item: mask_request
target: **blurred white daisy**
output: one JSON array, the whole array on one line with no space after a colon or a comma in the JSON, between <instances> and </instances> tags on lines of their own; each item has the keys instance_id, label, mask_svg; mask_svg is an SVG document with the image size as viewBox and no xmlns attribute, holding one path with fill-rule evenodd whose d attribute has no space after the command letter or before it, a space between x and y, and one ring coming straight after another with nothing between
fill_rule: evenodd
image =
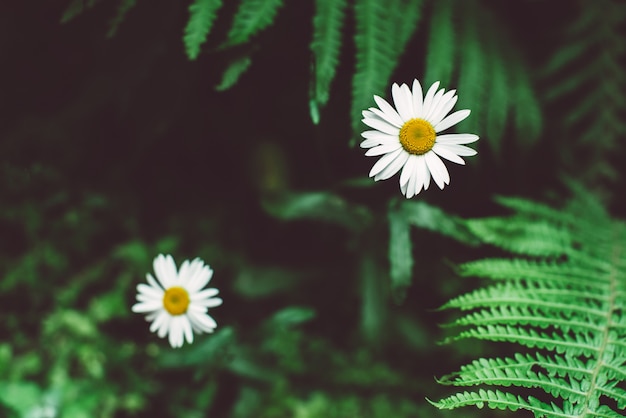
<instances>
[{"instance_id":1,"label":"blurred white daisy","mask_svg":"<svg viewBox=\"0 0 626 418\"><path fill-rule=\"evenodd\" d=\"M460 110L448 115L457 101L456 90L451 90L446 93L444 89L437 91L440 83L436 82L429 89L424 97L420 83L414 79L412 92L406 84L392 86L392 95L395 108L382 98L375 95L374 99L379 108L373 108L363 111L363 123L374 129L361 133L365 139L361 144L361 148L369 148L365 156L382 156L374 165L369 174L375 181L388 179L402 169L399 182L402 193L409 199L429 187L431 177L441 190L450 180L448 171L441 158L460 164L466 164L460 156L474 156L476 151L464 145L477 141L479 137L473 134L439 134L470 116L470 110Z\"/></svg>"},{"instance_id":2,"label":"blurred white daisy","mask_svg":"<svg viewBox=\"0 0 626 418\"><path fill-rule=\"evenodd\" d=\"M153 265L156 279L148 272L147 277L148 284L137 284L137 303L132 306L132 311L146 314L146 320L151 322L150 331L155 332L162 338L168 335L171 346L175 348L182 346L185 338L188 344L193 342L193 332L200 334L204 332L209 333L213 332L217 325L214 319L207 314L208 309L222 304L222 299L214 297L220 292L214 288L203 289L212 277L214 271L199 258L184 261L177 272L176 265L171 255L165 256L161 254L154 259Z\"/></svg>"}]
</instances>

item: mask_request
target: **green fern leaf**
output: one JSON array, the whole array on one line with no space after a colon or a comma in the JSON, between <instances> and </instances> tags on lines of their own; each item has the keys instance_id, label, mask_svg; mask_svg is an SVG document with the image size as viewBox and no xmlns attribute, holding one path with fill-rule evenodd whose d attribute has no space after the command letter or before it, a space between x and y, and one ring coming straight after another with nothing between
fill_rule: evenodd
<instances>
[{"instance_id":1,"label":"green fern leaf","mask_svg":"<svg viewBox=\"0 0 626 418\"><path fill-rule=\"evenodd\" d=\"M626 90L626 76L623 70L623 63L626 56L621 33L626 13L626 3L620 0L599 0L595 2L577 2L578 15L563 32L558 50L542 70L544 82L549 87L543 90L543 98L547 101L559 100L562 117L561 124L564 128L559 136L564 141L556 146L563 150L560 155L563 166L580 180L596 184L604 180L618 180L619 167L607 163L609 155L620 143L626 128L624 116L626 109L624 94Z\"/></svg>"},{"instance_id":2,"label":"green fern leaf","mask_svg":"<svg viewBox=\"0 0 626 418\"><path fill-rule=\"evenodd\" d=\"M215 20L217 16L217 12L222 5L222 0L195 0L189 7L190 16L184 31L183 41L187 55L190 60L196 60L199 54L201 45L205 42Z\"/></svg>"},{"instance_id":3,"label":"green fern leaf","mask_svg":"<svg viewBox=\"0 0 626 418\"><path fill-rule=\"evenodd\" d=\"M316 0L316 10L313 22L313 39L310 46L313 56L313 69L310 103L312 115L319 115L319 110L329 101L330 87L335 75L339 60L339 54L341 46L342 28L345 15L346 0ZM312 116L314 123L319 123L319 117Z\"/></svg>"},{"instance_id":4,"label":"green fern leaf","mask_svg":"<svg viewBox=\"0 0 626 418\"><path fill-rule=\"evenodd\" d=\"M214 88L218 91L224 91L231 88L236 84L243 73L247 71L250 66L252 62L251 57L247 55L242 57L233 60L228 66L223 73L221 83Z\"/></svg>"},{"instance_id":5,"label":"green fern leaf","mask_svg":"<svg viewBox=\"0 0 626 418\"><path fill-rule=\"evenodd\" d=\"M89 9L95 6L95 4L100 0L72 0L69 4L64 11L60 20L60 24L66 23L70 21L80 14L86 9Z\"/></svg>"},{"instance_id":6,"label":"green fern leaf","mask_svg":"<svg viewBox=\"0 0 626 418\"><path fill-rule=\"evenodd\" d=\"M455 47L454 14L453 2L450 0L439 0L433 3L433 10L430 19L430 29L427 48L425 72L424 79L425 85L430 85L439 80L444 86L450 84L452 77L455 63L456 53Z\"/></svg>"},{"instance_id":7,"label":"green fern leaf","mask_svg":"<svg viewBox=\"0 0 626 418\"><path fill-rule=\"evenodd\" d=\"M225 46L231 46L241 44L246 42L253 36L273 23L279 9L283 4L283 0L242 0L236 13L230 30L228 34Z\"/></svg>"},{"instance_id":8,"label":"green fern leaf","mask_svg":"<svg viewBox=\"0 0 626 418\"><path fill-rule=\"evenodd\" d=\"M413 264L412 243L410 237L410 230L408 222L401 211L392 209L388 212L389 232L389 245L388 250L392 291L403 290L409 286L411 281Z\"/></svg>"},{"instance_id":9,"label":"green fern leaf","mask_svg":"<svg viewBox=\"0 0 626 418\"><path fill-rule=\"evenodd\" d=\"M547 206L520 199L502 198L497 199L517 212L512 217L474 220L468 222L471 231L484 241L524 257L478 260L459 267L460 275L488 278L497 282L455 298L444 305L444 309L458 309L465 314L447 326L461 329L444 341L451 342L467 339L512 343L522 348L512 357L479 359L440 379L439 383L459 387L506 387L507 391L479 389L473 392L461 392L433 403L441 409L452 409L467 405L500 409L532 411L536 417L574 417L583 418L620 416L626 406L626 391L622 386L626 379L626 227L623 222L612 220L587 192L574 188L577 197L560 212ZM529 396L522 396L519 388L545 391L546 398L541 401Z\"/></svg>"},{"instance_id":10,"label":"green fern leaf","mask_svg":"<svg viewBox=\"0 0 626 418\"><path fill-rule=\"evenodd\" d=\"M121 0L118 6L116 14L109 25L109 29L107 33L107 38L111 38L115 36L119 27L124 20L127 14L130 10L136 6L137 0Z\"/></svg>"},{"instance_id":11,"label":"green fern leaf","mask_svg":"<svg viewBox=\"0 0 626 418\"><path fill-rule=\"evenodd\" d=\"M386 3L375 0L357 0L354 7L356 23L355 45L356 49L356 68L352 84L352 126L355 133L361 131L361 111L373 105L373 95L382 95L387 89L390 78L399 61L401 55L404 51L407 43L416 29L421 10L421 0L395 0ZM351 145L356 144L356 137L352 136Z\"/></svg>"}]
</instances>

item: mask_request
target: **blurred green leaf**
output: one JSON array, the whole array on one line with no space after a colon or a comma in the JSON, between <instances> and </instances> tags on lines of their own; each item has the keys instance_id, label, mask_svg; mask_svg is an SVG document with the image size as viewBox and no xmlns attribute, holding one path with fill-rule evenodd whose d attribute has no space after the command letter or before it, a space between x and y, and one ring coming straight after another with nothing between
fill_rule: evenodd
<instances>
[{"instance_id":1,"label":"blurred green leaf","mask_svg":"<svg viewBox=\"0 0 626 418\"><path fill-rule=\"evenodd\" d=\"M221 82L215 87L215 91L224 91L229 89L235 85L239 80L239 79L249 68L252 63L252 58L248 55L246 55L235 59L230 62L226 68L223 73Z\"/></svg>"},{"instance_id":2,"label":"blurred green leaf","mask_svg":"<svg viewBox=\"0 0 626 418\"><path fill-rule=\"evenodd\" d=\"M289 220L302 219L313 219L340 225L354 231L360 231L366 229L368 224L372 221L372 216L366 207L350 203L340 197L329 192L306 192L294 193L284 193L278 196L268 197L262 201L263 208L271 215L279 219Z\"/></svg>"}]
</instances>

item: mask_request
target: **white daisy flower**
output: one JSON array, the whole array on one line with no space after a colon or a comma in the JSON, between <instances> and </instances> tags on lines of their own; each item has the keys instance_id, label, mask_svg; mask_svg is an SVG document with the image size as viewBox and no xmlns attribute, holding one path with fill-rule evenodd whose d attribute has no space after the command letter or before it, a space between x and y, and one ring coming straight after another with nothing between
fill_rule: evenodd
<instances>
[{"instance_id":1,"label":"white daisy flower","mask_svg":"<svg viewBox=\"0 0 626 418\"><path fill-rule=\"evenodd\" d=\"M182 346L185 338L188 344L193 342L193 332L200 334L204 332L212 333L217 326L215 320L207 314L208 309L222 304L222 299L214 297L220 292L214 288L203 289L212 277L214 271L199 258L184 261L177 272L176 265L171 255L165 256L161 254L154 259L153 266L157 280L148 272L147 277L148 285L142 283L137 285L137 303L132 306L132 312L146 313L146 321L151 322L150 331L155 332L162 338L168 335L171 346L175 348Z\"/></svg>"},{"instance_id":2,"label":"white daisy flower","mask_svg":"<svg viewBox=\"0 0 626 418\"><path fill-rule=\"evenodd\" d=\"M470 116L470 110L460 110L448 115L457 101L456 90L451 90L446 93L444 89L437 91L440 83L436 82L429 89L424 97L420 83L414 79L412 92L406 84L392 86L392 95L395 109L387 101L375 95L374 99L379 108L373 108L363 111L363 123L374 129L361 133L365 139L359 146L368 149L366 156L382 156L374 165L369 174L375 181L388 179L402 169L399 182L402 193L409 199L429 187L431 177L441 190L450 180L448 171L440 157L459 164L466 164L460 156L474 156L476 151L464 145L477 141L479 137L473 134L439 134Z\"/></svg>"}]
</instances>

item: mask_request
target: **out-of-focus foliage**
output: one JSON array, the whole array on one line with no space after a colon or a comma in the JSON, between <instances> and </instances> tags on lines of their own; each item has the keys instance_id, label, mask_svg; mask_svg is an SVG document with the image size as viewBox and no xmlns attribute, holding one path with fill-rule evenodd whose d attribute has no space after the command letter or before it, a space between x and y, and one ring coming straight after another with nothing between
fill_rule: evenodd
<instances>
[{"instance_id":1,"label":"out-of-focus foliage","mask_svg":"<svg viewBox=\"0 0 626 418\"><path fill-rule=\"evenodd\" d=\"M497 282L452 299L443 307L459 309L466 313L451 324L464 329L448 338L448 342L474 339L513 343L526 349L504 357L481 358L442 378L441 383L461 387L478 387L470 391L464 390L434 403L439 408L451 409L471 405L481 408L485 405L492 409L529 410L537 417L621 417L626 406L626 393L621 386L626 380L624 361L626 357L623 295L626 288L626 257L624 253L626 226L622 221L614 220L583 190L568 210L560 211L534 202L515 199L502 199L502 203L517 212L511 217L467 220L471 231L486 242L516 254L517 258L489 258L460 265L460 275L489 278ZM541 390L527 393L525 389Z\"/></svg>"},{"instance_id":2,"label":"out-of-focus foliage","mask_svg":"<svg viewBox=\"0 0 626 418\"><path fill-rule=\"evenodd\" d=\"M626 48L623 35L626 16L626 3L616 0L600 0L592 8L582 1L574 2L576 17L561 29L562 46L551 58L542 70L547 85L543 94L548 102L561 108L559 116L561 131L558 136L560 158L569 173L573 173L587 181L609 180L613 183L619 179L621 165L607 164L613 150L621 144L626 133L626 99L623 93L626 89L626 75L623 70L626 57ZM581 155L586 158L581 172Z\"/></svg>"},{"instance_id":3,"label":"out-of-focus foliage","mask_svg":"<svg viewBox=\"0 0 626 418\"><path fill-rule=\"evenodd\" d=\"M32 418L119 417L457 417L459 412L435 409L426 399L446 399L450 390L432 378L463 363L471 366L443 380L466 385L479 368L499 367L499 360L470 362L501 347L486 338L466 338L459 344L437 345L454 334L436 325L453 321L452 312L435 310L456 295L501 291L507 282L516 295L535 296L550 265L561 270L585 255L583 266L547 290L572 295L595 262L599 269L615 269L613 230L620 231L625 206L619 200L623 180L623 72L623 2L451 0L265 0L161 2L126 0L66 1L70 4L16 2L0 18L0 52L4 56L0 137L0 417ZM359 139L361 111L373 104L373 94L388 96L391 82L410 83L414 78L458 90L459 106L473 112L460 128L479 135L478 154L466 167L449 165L451 184L443 191L431 188L409 201L400 198L397 182L374 182L366 177L371 163L349 145ZM516 324L528 334L542 321L552 321L541 346L549 348L565 341L579 343L583 326L607 345L605 357L613 369L585 387L586 372L599 358L564 352L514 355L517 350L489 356L512 365L534 362L523 378L542 387L509 386L511 374L478 377L493 386L467 398L479 406L478 396L531 404L530 397L564 399L573 388L618 411L624 364L609 347L622 328L594 320L593 310L608 316L605 304L591 302L557 310L500 306L468 311L457 323L473 330L516 313L526 322ZM130 314L136 291L158 253L171 253L177 260L199 256L215 270L211 285L219 288L224 304L211 312L219 326L214 334L197 336L194 343L176 351L152 332L142 316ZM558 211L525 198L551 198L557 208L564 177L583 182L589 195ZM489 252L479 242L525 255L521 259L467 263ZM611 218L595 195L601 184L599 173L613 173ZM485 288L454 273L458 262L464 274L492 276L503 283ZM521 413L472 409L462 411L466 417L525 416ZM619 301L599 277L584 291ZM491 200L497 194L525 196L498 200L518 213L510 220ZM583 306L591 312L589 317L570 313ZM568 380L552 393L545 384ZM457 406L458 396L442 406Z\"/></svg>"}]
</instances>

